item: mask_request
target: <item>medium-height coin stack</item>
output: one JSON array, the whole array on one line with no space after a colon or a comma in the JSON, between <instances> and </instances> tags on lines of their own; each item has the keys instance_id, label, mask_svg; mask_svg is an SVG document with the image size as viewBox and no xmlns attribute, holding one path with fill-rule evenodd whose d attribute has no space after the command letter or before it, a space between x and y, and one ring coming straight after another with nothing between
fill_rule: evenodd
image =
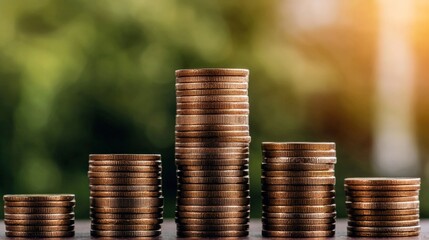
<instances>
[{"instance_id":1,"label":"medium-height coin stack","mask_svg":"<svg viewBox=\"0 0 429 240\"><path fill-rule=\"evenodd\" d=\"M336 217L335 194L335 181L334 166L336 159L335 143L322 143L296 142L282 143L266 142L262 144L263 155L262 172L263 224L262 235L266 237L330 237L335 235L335 221Z\"/></svg>"},{"instance_id":2,"label":"medium-height coin stack","mask_svg":"<svg viewBox=\"0 0 429 240\"><path fill-rule=\"evenodd\" d=\"M418 236L420 232L419 215L419 202L420 178L345 178L346 201L346 205L348 213L348 236L361 237L403 237Z\"/></svg>"},{"instance_id":3,"label":"medium-height coin stack","mask_svg":"<svg viewBox=\"0 0 429 240\"><path fill-rule=\"evenodd\" d=\"M91 224L91 235L95 237L150 237L159 236L161 227L163 210L163 200L161 188L161 156L154 154L94 154L89 157L90 204Z\"/></svg>"},{"instance_id":4,"label":"medium-height coin stack","mask_svg":"<svg viewBox=\"0 0 429 240\"><path fill-rule=\"evenodd\" d=\"M248 236L250 203L249 190L248 163L250 138L248 120L249 109L248 96L248 70L240 69L188 69L190 70L176 70L177 115L176 120L176 145L175 152L178 182L177 205L176 210L177 236L182 237L239 237Z\"/></svg>"},{"instance_id":5,"label":"medium-height coin stack","mask_svg":"<svg viewBox=\"0 0 429 240\"><path fill-rule=\"evenodd\" d=\"M71 194L45 195L28 195L4 195L5 208L4 206L5 216L6 236L9 237L32 238L54 238L73 237L75 233L74 230L74 216L75 196Z\"/></svg>"}]
</instances>

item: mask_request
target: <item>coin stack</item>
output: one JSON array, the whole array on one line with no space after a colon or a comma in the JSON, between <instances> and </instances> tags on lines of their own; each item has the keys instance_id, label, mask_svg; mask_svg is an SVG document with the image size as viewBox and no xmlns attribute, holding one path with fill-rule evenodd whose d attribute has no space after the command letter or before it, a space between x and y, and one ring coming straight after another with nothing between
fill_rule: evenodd
<instances>
[{"instance_id":1,"label":"coin stack","mask_svg":"<svg viewBox=\"0 0 429 240\"><path fill-rule=\"evenodd\" d=\"M249 146L250 140L248 118L249 113L248 92L248 70L240 69L188 69L176 71L177 114L176 119L176 143L175 154L177 169L178 185L176 214L177 232L178 237L243 237L248 235L250 203L248 169Z\"/></svg>"},{"instance_id":2,"label":"coin stack","mask_svg":"<svg viewBox=\"0 0 429 240\"><path fill-rule=\"evenodd\" d=\"M420 232L419 215L419 200L420 178L345 178L346 204L348 215L348 236L355 237L405 237L418 236Z\"/></svg>"},{"instance_id":3,"label":"coin stack","mask_svg":"<svg viewBox=\"0 0 429 240\"><path fill-rule=\"evenodd\" d=\"M45 195L4 195L4 205L6 233L6 237L33 238L53 238L72 237L75 235L74 226L74 218L75 196L71 194Z\"/></svg>"},{"instance_id":4,"label":"coin stack","mask_svg":"<svg viewBox=\"0 0 429 240\"><path fill-rule=\"evenodd\" d=\"M262 145L263 156L262 171L263 225L262 234L265 237L278 237L282 238L297 237L331 237L335 235L335 222L336 216L335 193L335 181L334 166L336 162L336 156L335 143L325 142L314 143L310 142L264 142Z\"/></svg>"},{"instance_id":5,"label":"coin stack","mask_svg":"<svg viewBox=\"0 0 429 240\"><path fill-rule=\"evenodd\" d=\"M163 200L161 188L161 156L154 154L94 154L89 156L89 170L88 174L90 183L90 196L91 236L96 237L149 237L160 236L163 210Z\"/></svg>"}]
</instances>

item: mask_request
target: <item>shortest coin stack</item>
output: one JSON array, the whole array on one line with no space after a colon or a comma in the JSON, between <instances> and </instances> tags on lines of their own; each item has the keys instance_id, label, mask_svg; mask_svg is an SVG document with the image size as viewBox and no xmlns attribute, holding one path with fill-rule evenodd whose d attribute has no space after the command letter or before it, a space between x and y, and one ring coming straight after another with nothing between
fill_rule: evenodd
<instances>
[{"instance_id":1,"label":"shortest coin stack","mask_svg":"<svg viewBox=\"0 0 429 240\"><path fill-rule=\"evenodd\" d=\"M335 181L334 166L336 162L336 158L335 143L329 143L292 142L282 143L266 142L262 144L263 155L262 172L263 223L262 236L267 237L292 238L293 237L332 237L335 233L336 208L335 203Z\"/></svg>"},{"instance_id":2,"label":"shortest coin stack","mask_svg":"<svg viewBox=\"0 0 429 240\"><path fill-rule=\"evenodd\" d=\"M43 195L4 195L4 208L5 216L4 220L6 229L6 237L31 238L52 238L73 237L75 233L74 230L74 218L75 196L71 194Z\"/></svg>"},{"instance_id":3,"label":"shortest coin stack","mask_svg":"<svg viewBox=\"0 0 429 240\"><path fill-rule=\"evenodd\" d=\"M90 198L91 236L96 237L110 237L114 238L127 237L151 237L160 236L163 210L163 200L161 186L161 156L157 154L92 154L89 158L89 166Z\"/></svg>"},{"instance_id":4,"label":"shortest coin stack","mask_svg":"<svg viewBox=\"0 0 429 240\"><path fill-rule=\"evenodd\" d=\"M419 215L419 200L420 178L345 178L346 204L348 215L348 236L353 237L405 237L418 236L420 232Z\"/></svg>"}]
</instances>

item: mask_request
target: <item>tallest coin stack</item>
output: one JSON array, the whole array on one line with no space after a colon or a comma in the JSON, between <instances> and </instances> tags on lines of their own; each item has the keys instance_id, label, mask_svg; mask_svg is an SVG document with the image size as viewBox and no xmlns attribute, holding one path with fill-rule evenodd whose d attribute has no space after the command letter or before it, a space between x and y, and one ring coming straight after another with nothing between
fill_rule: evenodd
<instances>
[{"instance_id":1,"label":"tallest coin stack","mask_svg":"<svg viewBox=\"0 0 429 240\"><path fill-rule=\"evenodd\" d=\"M248 169L249 146L250 140L248 118L249 113L248 90L248 79L249 71L242 69L187 69L176 71L176 94L177 98L176 135L175 155L177 168L178 185L176 214L177 232L178 237L242 237L248 235L250 206Z\"/></svg>"}]
</instances>

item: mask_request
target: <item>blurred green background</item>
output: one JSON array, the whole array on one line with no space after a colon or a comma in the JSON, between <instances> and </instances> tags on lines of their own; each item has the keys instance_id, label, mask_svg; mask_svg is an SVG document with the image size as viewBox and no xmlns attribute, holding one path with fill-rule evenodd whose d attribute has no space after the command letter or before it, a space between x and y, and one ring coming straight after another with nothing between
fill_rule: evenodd
<instances>
[{"instance_id":1,"label":"blurred green background","mask_svg":"<svg viewBox=\"0 0 429 240\"><path fill-rule=\"evenodd\" d=\"M112 0L16 1L0 0L0 194L13 193L75 193L78 201L76 212L78 218L89 218L88 164L88 153L161 153L163 158L163 185L166 202L165 217L173 217L175 200L174 130L175 118L175 70L183 68L218 67L250 68L251 133L252 137L251 154L252 217L261 216L260 187L261 141L336 141L338 161L336 168L338 214L345 217L343 178L354 176L377 176L382 174L374 165L374 121L376 110L376 89L380 24L380 5L375 1L319 1L325 4L310 3L313 1L180 1ZM406 132L413 137L418 154L418 167L411 175L425 178L428 172L429 142L429 108L427 64L429 60L429 47L424 40L429 35L427 11L428 3L416 0L409 29L410 35L407 41L413 53L412 104L410 114L412 130ZM429 217L428 185L423 178L421 216ZM397 171L394 175L410 174L410 171Z\"/></svg>"}]
</instances>

